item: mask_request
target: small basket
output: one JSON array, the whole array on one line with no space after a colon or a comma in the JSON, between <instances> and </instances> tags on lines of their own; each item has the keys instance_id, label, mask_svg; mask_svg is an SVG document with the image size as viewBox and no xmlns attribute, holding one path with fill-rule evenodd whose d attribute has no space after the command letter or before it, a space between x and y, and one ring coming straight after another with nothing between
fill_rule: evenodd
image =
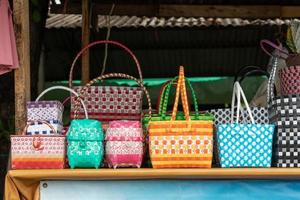
<instances>
[{"instance_id":1,"label":"small basket","mask_svg":"<svg viewBox=\"0 0 300 200\"><path fill-rule=\"evenodd\" d=\"M142 163L144 152L144 138L142 126L140 121L132 120L114 120L109 123L106 136L106 160L109 166L114 168L121 167L135 166L139 168ZM151 101L148 92L141 81L131 76L125 74L119 73L112 73L97 77L92 80L84 87L79 91L80 96L85 96L89 86L93 84L98 81L101 81L108 78L124 78L128 79L133 80L137 83L143 92L146 96L148 102L149 110L149 117L151 120ZM75 111L78 105L78 100L74 102ZM74 114L75 118L77 113Z\"/></svg>"},{"instance_id":2,"label":"small basket","mask_svg":"<svg viewBox=\"0 0 300 200\"><path fill-rule=\"evenodd\" d=\"M143 159L144 149L144 145L143 143L144 139L142 126L140 121L111 121L107 130L106 135L106 160L108 163L109 167L117 168L118 167L129 167L134 166L140 168Z\"/></svg>"},{"instance_id":3,"label":"small basket","mask_svg":"<svg viewBox=\"0 0 300 200\"><path fill-rule=\"evenodd\" d=\"M30 124L27 124L24 130L22 135L11 135L11 157L12 169L63 169L65 166L65 154L66 156L65 147L65 136L55 135L25 135L26 131ZM54 129L50 124L46 122L42 122L51 128L54 133L56 133Z\"/></svg>"}]
</instances>

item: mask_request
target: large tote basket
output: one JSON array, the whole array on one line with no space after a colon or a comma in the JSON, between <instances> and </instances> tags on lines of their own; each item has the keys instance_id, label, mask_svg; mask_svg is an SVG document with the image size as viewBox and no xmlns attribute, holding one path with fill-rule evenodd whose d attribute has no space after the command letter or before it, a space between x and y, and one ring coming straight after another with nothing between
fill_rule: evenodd
<instances>
[{"instance_id":1,"label":"large tote basket","mask_svg":"<svg viewBox=\"0 0 300 200\"><path fill-rule=\"evenodd\" d=\"M180 73L177 86L174 106L171 119L168 121L149 121L149 140L150 156L153 168L210 168L212 163L213 137L213 121L203 120L191 120L189 112L188 100L187 98L183 66L180 69ZM176 120L177 109L180 96L181 96L183 108L185 116L185 120ZM163 117L167 114L164 110L161 117Z\"/></svg>"},{"instance_id":2,"label":"large tote basket","mask_svg":"<svg viewBox=\"0 0 300 200\"><path fill-rule=\"evenodd\" d=\"M277 133L275 139L273 165L277 167L300 167L300 104L300 94L275 97L274 92L274 87L275 77L277 64L276 62L272 70L271 75L268 86L269 115L271 123L275 123L277 126Z\"/></svg>"},{"instance_id":3,"label":"large tote basket","mask_svg":"<svg viewBox=\"0 0 300 200\"><path fill-rule=\"evenodd\" d=\"M287 53L282 50L282 48L266 40L262 40L261 45L262 49L269 55L272 56L272 66L270 76L268 83L268 90L267 94L269 117L270 123L277 125L277 129L274 140L273 157L273 166L278 167L300 167L300 139L300 95L298 94L292 95L287 88L282 88L278 90L278 87L276 87L277 95L279 91L283 93L280 94L289 94L282 96L275 96L275 89L277 72L278 70L282 73L285 68L279 69L280 65L280 59L286 59ZM280 52L280 54L273 55L267 51L266 45Z\"/></svg>"},{"instance_id":4,"label":"large tote basket","mask_svg":"<svg viewBox=\"0 0 300 200\"><path fill-rule=\"evenodd\" d=\"M272 149L273 136L274 132L275 126L270 124L259 124L255 123L254 119L247 101L245 96L239 83L237 81L234 86L233 96L232 98L231 123L221 124L217 125L217 135L218 147L220 159L221 167L271 167ZM248 114L251 120L251 123L239 123L240 114L241 106L241 97L243 98ZM237 111L236 120L234 123L234 109L236 100L237 98Z\"/></svg>"},{"instance_id":5,"label":"large tote basket","mask_svg":"<svg viewBox=\"0 0 300 200\"><path fill-rule=\"evenodd\" d=\"M82 97L85 104L86 104L88 113L90 119L96 119L103 122L108 122L114 120L141 120L143 90L139 87L115 86L93 86L89 85L91 86L86 90L86 95ZM72 64L70 72L69 81L69 87L74 89L77 93L81 90L83 86L73 86L73 70L77 61L84 52L88 49L97 45L104 44L108 44L113 45L120 48L129 54L134 61L137 67L141 82L143 83L142 78L142 74L139 62L136 57L131 50L119 42L113 41L103 40L105 41L98 41L91 43L82 49L75 58ZM73 95L71 102L71 117L74 118L74 106L75 100ZM79 118L84 118L84 111L80 108L79 113Z\"/></svg>"}]
</instances>

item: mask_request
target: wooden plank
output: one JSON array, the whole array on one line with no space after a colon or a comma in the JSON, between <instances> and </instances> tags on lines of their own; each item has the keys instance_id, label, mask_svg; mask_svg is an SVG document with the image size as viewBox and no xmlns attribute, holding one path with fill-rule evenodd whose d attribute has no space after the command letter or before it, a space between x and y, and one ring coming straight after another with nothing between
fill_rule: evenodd
<instances>
[{"instance_id":1,"label":"wooden plank","mask_svg":"<svg viewBox=\"0 0 300 200\"><path fill-rule=\"evenodd\" d=\"M30 50L29 26L29 1L19 0L13 0L13 7L14 25L16 37L16 41L19 59L20 67L19 69L15 70L15 123L16 133L20 134L25 126L26 122L26 102L30 100L30 53L29 48Z\"/></svg>"},{"instance_id":2,"label":"wooden plank","mask_svg":"<svg viewBox=\"0 0 300 200\"><path fill-rule=\"evenodd\" d=\"M115 15L155 16L162 17L220 17L237 18L279 18L277 17L285 18L300 17L300 6L290 6L268 5L247 5L243 6L231 5L174 5L170 4L150 5L139 5L117 4L114 10ZM94 10L97 14L106 15L109 13L111 6L110 4L95 4ZM77 3L71 3L68 7L67 13L72 14L76 14L81 13L81 5ZM56 5L51 8L51 13L62 13L62 7Z\"/></svg>"},{"instance_id":3,"label":"wooden plank","mask_svg":"<svg viewBox=\"0 0 300 200\"><path fill-rule=\"evenodd\" d=\"M40 170L9 170L9 176L13 177L17 177L21 179L44 180L69 180L67 179L76 180L121 180L128 179L126 180L135 179L265 179L278 179L287 178L300 179L300 168L229 168L193 169L161 169L143 168L137 169L133 168L107 169L84 169Z\"/></svg>"},{"instance_id":4,"label":"wooden plank","mask_svg":"<svg viewBox=\"0 0 300 200\"><path fill-rule=\"evenodd\" d=\"M300 17L300 6L282 6L281 9L281 14L283 18L293 18Z\"/></svg>"},{"instance_id":5,"label":"wooden plank","mask_svg":"<svg viewBox=\"0 0 300 200\"><path fill-rule=\"evenodd\" d=\"M89 0L83 0L82 3L82 47L83 47L89 44L90 32L90 19L89 12L90 8L89 4ZM90 68L89 55L89 50L88 48L82 56L82 69L81 71L82 77L81 81L83 85L84 84L88 83L89 79Z\"/></svg>"},{"instance_id":6,"label":"wooden plank","mask_svg":"<svg viewBox=\"0 0 300 200\"><path fill-rule=\"evenodd\" d=\"M271 18L280 16L280 6L218 6L210 5L206 6L202 5L160 5L159 12L160 16L169 17L175 16L190 17L216 17L233 18L237 17L242 18Z\"/></svg>"},{"instance_id":7,"label":"wooden plank","mask_svg":"<svg viewBox=\"0 0 300 200\"><path fill-rule=\"evenodd\" d=\"M154 16L158 14L158 6L154 5L141 5L121 4L117 4L114 9L114 14L119 15L126 15L147 16ZM93 6L93 11L95 11L97 15L98 14L104 15L108 15L112 6L111 4L96 4L94 5ZM81 14L82 11L81 4L77 3L70 3L70 5L68 5L67 14ZM55 5L51 7L51 13L63 13L63 9L62 6L56 5Z\"/></svg>"}]
</instances>

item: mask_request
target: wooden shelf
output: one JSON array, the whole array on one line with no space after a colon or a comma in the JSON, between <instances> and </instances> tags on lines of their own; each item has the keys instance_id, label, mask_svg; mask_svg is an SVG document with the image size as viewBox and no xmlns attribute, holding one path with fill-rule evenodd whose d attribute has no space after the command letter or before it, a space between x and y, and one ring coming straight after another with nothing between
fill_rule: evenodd
<instances>
[{"instance_id":1,"label":"wooden shelf","mask_svg":"<svg viewBox=\"0 0 300 200\"><path fill-rule=\"evenodd\" d=\"M157 169L145 168L137 169L131 168L123 169L77 169L47 170L9 170L9 176L23 179L64 180L70 179L75 180L114 180L147 179L287 179L300 179L300 168L235 168L227 169L223 168L201 169Z\"/></svg>"}]
</instances>

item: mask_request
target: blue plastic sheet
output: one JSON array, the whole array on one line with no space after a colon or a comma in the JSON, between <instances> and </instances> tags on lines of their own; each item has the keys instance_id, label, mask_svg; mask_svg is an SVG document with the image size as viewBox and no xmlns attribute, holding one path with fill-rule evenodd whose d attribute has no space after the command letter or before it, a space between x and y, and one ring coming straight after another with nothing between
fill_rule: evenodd
<instances>
[{"instance_id":1,"label":"blue plastic sheet","mask_svg":"<svg viewBox=\"0 0 300 200\"><path fill-rule=\"evenodd\" d=\"M300 180L239 180L200 180L140 180L138 181L47 181L41 182L41 200L52 200L65 199L80 200L84 199L93 200L99 199L104 200L174 200L198 200L202 199L209 200L263 200L267 199L276 200L296 200L300 199Z\"/></svg>"}]
</instances>

